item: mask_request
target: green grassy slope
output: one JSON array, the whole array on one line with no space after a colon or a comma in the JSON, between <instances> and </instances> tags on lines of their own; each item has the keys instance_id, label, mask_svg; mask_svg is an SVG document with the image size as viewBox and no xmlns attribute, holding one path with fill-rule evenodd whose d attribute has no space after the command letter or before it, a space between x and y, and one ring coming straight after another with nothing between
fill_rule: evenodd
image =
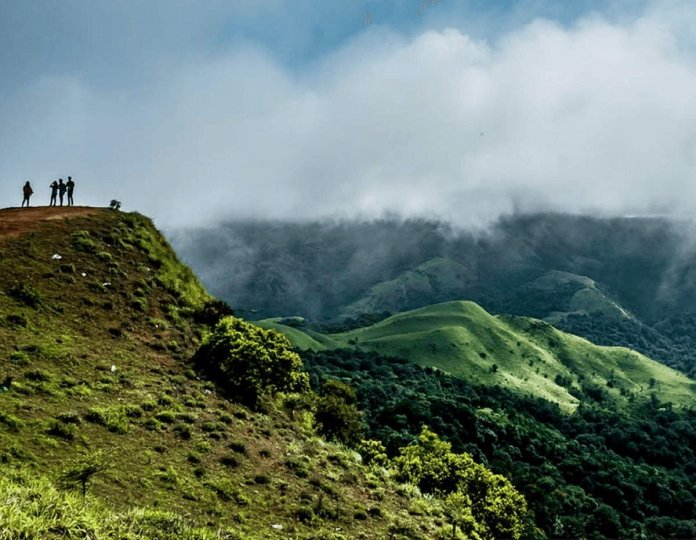
<instances>
[{"instance_id":1,"label":"green grassy slope","mask_svg":"<svg viewBox=\"0 0 696 540\"><path fill-rule=\"evenodd\" d=\"M552 310L543 318L549 322L554 323L572 314L577 315L599 315L612 319L634 319L633 315L616 301L603 292L595 281L588 277L560 271L552 270L522 288L522 293L537 297L542 305L555 306L556 310Z\"/></svg>"},{"instance_id":2,"label":"green grassy slope","mask_svg":"<svg viewBox=\"0 0 696 540\"><path fill-rule=\"evenodd\" d=\"M573 410L579 402L574 389L594 389L621 404L634 399L649 399L652 392L662 401L692 407L696 402L696 382L677 372L640 354L625 348L596 346L584 339L562 332L543 322L521 317L494 317L473 302L449 302L398 314L372 326L330 336L339 346L360 348L407 359L423 366L432 366L475 383L501 386L558 403L566 410ZM298 340L296 346L306 345L306 341ZM275 325L278 330L285 331L281 326Z\"/></svg>"},{"instance_id":3,"label":"green grassy slope","mask_svg":"<svg viewBox=\"0 0 696 540\"><path fill-rule=\"evenodd\" d=\"M297 419L272 402L265 413L253 412L222 397L212 383L200 380L188 363L206 329L196 321L209 298L189 269L182 265L149 220L140 215L105 211L38 224L29 232L13 238L0 238L0 502L13 505L12 518L0 538L61 538L87 530L92 538L138 538L171 538L213 538L222 529L221 538L386 538L389 530L410 530L411 537L433 538L438 513L416 517L408 513L417 496L361 467L352 452L317 438L301 413ZM107 468L91 480L85 507L71 519L68 510L76 501L42 486L59 486L63 473L94 452L103 452ZM211 534L185 532L201 526ZM167 510L169 517L158 517L158 510Z\"/></svg>"}]
</instances>

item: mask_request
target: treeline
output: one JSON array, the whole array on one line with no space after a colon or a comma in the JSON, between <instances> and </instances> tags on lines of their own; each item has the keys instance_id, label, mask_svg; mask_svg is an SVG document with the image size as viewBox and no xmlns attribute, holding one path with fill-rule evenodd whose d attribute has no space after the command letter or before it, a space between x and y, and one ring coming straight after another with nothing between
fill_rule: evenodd
<instances>
[{"instance_id":1,"label":"treeline","mask_svg":"<svg viewBox=\"0 0 696 540\"><path fill-rule=\"evenodd\" d=\"M365 437L381 440L389 455L398 455L399 449L414 441L424 424L451 443L454 450L468 453L495 472L505 476L524 494L539 527L549 536L555 537L688 538L696 535L696 412L678 410L654 400L632 410L612 411L589 395L583 396L583 403L574 415L563 414L556 406L542 400L526 398L496 387L476 387L432 369L419 367L402 360L382 357L374 353L349 350L302 354L314 387L329 379L340 379L355 388L358 407L362 410Z\"/></svg>"}]
</instances>

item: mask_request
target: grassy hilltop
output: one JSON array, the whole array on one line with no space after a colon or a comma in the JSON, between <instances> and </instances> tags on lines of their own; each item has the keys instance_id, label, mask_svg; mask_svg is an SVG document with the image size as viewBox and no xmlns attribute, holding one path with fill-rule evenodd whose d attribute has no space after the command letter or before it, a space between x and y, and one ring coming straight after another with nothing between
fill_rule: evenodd
<instances>
[{"instance_id":1,"label":"grassy hilltop","mask_svg":"<svg viewBox=\"0 0 696 540\"><path fill-rule=\"evenodd\" d=\"M188 268L179 263L169 246L147 218L140 215L93 209L43 209L0 211L0 483L0 538L300 538L432 538L444 522L433 503L358 464L357 454L318 438L304 414L294 417L278 402L266 402L262 413L224 399L215 385L200 378L189 362L208 327L204 324L211 299ZM95 462L97 472L88 478L85 503L81 499L79 481L68 485L65 481Z\"/></svg>"},{"instance_id":2,"label":"grassy hilltop","mask_svg":"<svg viewBox=\"0 0 696 540\"><path fill-rule=\"evenodd\" d=\"M395 315L371 326L328 336L283 325L281 318L259 322L284 332L298 348L317 350L350 347L377 352L384 355L408 359L422 366L436 367L455 376L477 384L496 385L557 403L568 412L574 410L580 401L577 396L581 389L599 389L619 403L647 399L653 394L662 401L688 407L696 404L696 382L682 374L629 349L618 347L599 347L582 338L565 333L541 321L520 317L492 316L475 303L459 301L434 305Z\"/></svg>"}]
</instances>

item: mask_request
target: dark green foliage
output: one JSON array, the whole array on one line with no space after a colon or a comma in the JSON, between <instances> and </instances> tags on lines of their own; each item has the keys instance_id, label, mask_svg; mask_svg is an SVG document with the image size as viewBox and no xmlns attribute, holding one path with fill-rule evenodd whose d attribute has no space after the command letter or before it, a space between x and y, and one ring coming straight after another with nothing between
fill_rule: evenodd
<instances>
[{"instance_id":1,"label":"dark green foliage","mask_svg":"<svg viewBox=\"0 0 696 540\"><path fill-rule=\"evenodd\" d=\"M247 452L246 445L242 442L237 441L233 441L228 444L228 448L237 453L245 455Z\"/></svg>"},{"instance_id":2,"label":"dark green foliage","mask_svg":"<svg viewBox=\"0 0 696 540\"><path fill-rule=\"evenodd\" d=\"M24 305L35 308L39 306L42 302L41 296L37 289L32 286L25 283L16 283L8 290L8 295Z\"/></svg>"},{"instance_id":3,"label":"dark green foliage","mask_svg":"<svg viewBox=\"0 0 696 540\"><path fill-rule=\"evenodd\" d=\"M314 519L314 512L311 507L306 506L302 506L295 511L295 515L296 519L302 523L306 524L310 524Z\"/></svg>"},{"instance_id":4,"label":"dark green foliage","mask_svg":"<svg viewBox=\"0 0 696 540\"><path fill-rule=\"evenodd\" d=\"M220 457L220 463L229 468L234 468L238 467L240 463L238 458L233 454L228 454Z\"/></svg>"},{"instance_id":5,"label":"dark green foliage","mask_svg":"<svg viewBox=\"0 0 696 540\"><path fill-rule=\"evenodd\" d=\"M4 426L16 432L22 425L22 421L16 417L10 414L0 411L0 425Z\"/></svg>"},{"instance_id":6,"label":"dark green foliage","mask_svg":"<svg viewBox=\"0 0 696 540\"><path fill-rule=\"evenodd\" d=\"M316 402L315 417L319 428L319 432L327 438L336 440L349 445L355 444L360 438L362 430L361 423L361 416L356 406L356 398L354 390L344 383L336 380L328 380L321 386Z\"/></svg>"},{"instance_id":7,"label":"dark green foliage","mask_svg":"<svg viewBox=\"0 0 696 540\"><path fill-rule=\"evenodd\" d=\"M208 301L200 308L193 312L193 320L200 324L204 324L210 326L215 326L223 317L235 315L232 309L226 302L216 299Z\"/></svg>"},{"instance_id":8,"label":"dark green foliage","mask_svg":"<svg viewBox=\"0 0 696 540\"><path fill-rule=\"evenodd\" d=\"M308 390L308 379L299 356L294 352L286 338L277 332L266 330L237 318L225 317L215 327L212 333L204 342L195 355L195 362L198 368L214 380L231 398L249 405L257 405L262 395L267 393L272 394L279 392L303 392Z\"/></svg>"},{"instance_id":9,"label":"dark green foliage","mask_svg":"<svg viewBox=\"0 0 696 540\"><path fill-rule=\"evenodd\" d=\"M99 246L91 236L90 232L86 230L75 231L71 236L71 245L75 250L90 254L96 254Z\"/></svg>"},{"instance_id":10,"label":"dark green foliage","mask_svg":"<svg viewBox=\"0 0 696 540\"><path fill-rule=\"evenodd\" d=\"M551 537L634 537L638 530L650 538L655 535L681 537L696 521L696 412L673 409L656 401L624 411L607 410L602 403L583 396L585 403L572 415L562 414L558 408L545 401L525 398L500 388L478 387L429 368L424 369L399 359L385 358L373 353L345 350L303 354L314 387L319 389L325 380L338 379L346 381L356 390L357 402L366 422L366 437L382 441L389 456L398 455L399 449L413 442L423 426L427 425L451 443L454 451L470 453L476 462L487 464L493 472L506 476L525 497L536 516L536 524Z\"/></svg>"},{"instance_id":11,"label":"dark green foliage","mask_svg":"<svg viewBox=\"0 0 696 540\"><path fill-rule=\"evenodd\" d=\"M49 435L63 439L67 441L72 441L75 437L75 429L74 425L62 422L55 420L50 422L46 431Z\"/></svg>"},{"instance_id":12,"label":"dark green foliage","mask_svg":"<svg viewBox=\"0 0 696 540\"><path fill-rule=\"evenodd\" d=\"M28 323L27 319L24 315L20 314L9 314L6 318L9 323L15 326L22 327L26 327Z\"/></svg>"}]
</instances>

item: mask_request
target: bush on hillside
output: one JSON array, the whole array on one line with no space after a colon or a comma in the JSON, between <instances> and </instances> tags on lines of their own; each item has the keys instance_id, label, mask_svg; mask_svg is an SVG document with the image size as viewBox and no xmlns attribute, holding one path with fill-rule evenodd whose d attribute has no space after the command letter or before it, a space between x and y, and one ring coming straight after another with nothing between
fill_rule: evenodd
<instances>
[{"instance_id":1,"label":"bush on hillside","mask_svg":"<svg viewBox=\"0 0 696 540\"><path fill-rule=\"evenodd\" d=\"M193 314L193 318L195 322L209 326L213 326L219 322L223 317L230 316L234 316L234 312L230 306L226 302L217 299L213 299L206 302L198 309Z\"/></svg>"},{"instance_id":2,"label":"bush on hillside","mask_svg":"<svg viewBox=\"0 0 696 540\"><path fill-rule=\"evenodd\" d=\"M31 307L38 307L42 302L40 293L31 285L23 283L15 283L8 292L8 295L24 305Z\"/></svg>"},{"instance_id":3,"label":"bush on hillside","mask_svg":"<svg viewBox=\"0 0 696 540\"><path fill-rule=\"evenodd\" d=\"M231 398L248 405L255 406L264 394L274 394L280 392L306 392L309 388L309 380L300 358L292 349L288 340L278 332L267 330L233 317L224 317L214 328L212 333L206 338L194 357L196 366L214 380Z\"/></svg>"},{"instance_id":4,"label":"bush on hillside","mask_svg":"<svg viewBox=\"0 0 696 540\"><path fill-rule=\"evenodd\" d=\"M329 380L324 383L317 398L315 417L318 424L319 432L327 438L335 440L350 445L357 443L361 438L362 431L361 422L361 415L356 405L356 398L354 390L345 383L335 380Z\"/></svg>"},{"instance_id":5,"label":"bush on hillside","mask_svg":"<svg viewBox=\"0 0 696 540\"><path fill-rule=\"evenodd\" d=\"M505 477L493 473L482 465L475 462L469 454L452 452L450 444L424 426L417 441L401 450L401 454L395 461L399 479L415 484L425 493L447 495L459 492L464 496L456 499L462 504L466 503L467 507L456 511L452 508L453 498L448 499L448 517L453 525L463 526L468 520L463 517L469 513L475 518L476 526L474 530L466 532L494 538L519 538L526 532L528 513L526 500Z\"/></svg>"}]
</instances>

